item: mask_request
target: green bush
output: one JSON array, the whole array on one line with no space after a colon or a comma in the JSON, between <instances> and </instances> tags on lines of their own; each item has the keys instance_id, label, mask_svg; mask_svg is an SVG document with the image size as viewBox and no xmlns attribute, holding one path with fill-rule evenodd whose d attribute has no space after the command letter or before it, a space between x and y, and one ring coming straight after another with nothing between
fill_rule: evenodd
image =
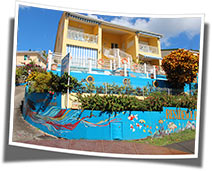
<instances>
[{"instance_id":1,"label":"green bush","mask_svg":"<svg viewBox=\"0 0 212 171\"><path fill-rule=\"evenodd\" d=\"M31 79L29 78L28 77L29 85L29 93L35 92L37 93L41 93L48 92L50 89L49 83L51 79L51 74L47 72L43 73L39 72L34 72L30 74Z\"/></svg>"},{"instance_id":2,"label":"green bush","mask_svg":"<svg viewBox=\"0 0 212 171\"><path fill-rule=\"evenodd\" d=\"M56 75L51 72L50 71L51 77L51 78L48 84L49 84L50 90L55 92L59 92L66 93L68 88L69 88L70 93L72 91L78 91L78 90L80 91L82 85L77 79L73 77L68 75L68 73L63 74L61 77L60 77ZM69 86L68 83L68 78L69 80Z\"/></svg>"},{"instance_id":3,"label":"green bush","mask_svg":"<svg viewBox=\"0 0 212 171\"><path fill-rule=\"evenodd\" d=\"M25 73L24 75L24 71L21 67L17 67L16 70L16 82L15 80L16 84L20 83L24 83L26 78Z\"/></svg>"},{"instance_id":4,"label":"green bush","mask_svg":"<svg viewBox=\"0 0 212 171\"><path fill-rule=\"evenodd\" d=\"M134 111L162 111L164 106L165 107L179 107L183 108L196 109L197 105L197 99L195 96L181 95L176 96L168 95L164 93L153 93L149 96L143 100L139 100L134 96L122 95L118 96L112 95L107 95L101 96L97 94L84 96L82 94L78 94L78 100L81 104L81 108L83 109L94 110L99 110L103 112L111 112Z\"/></svg>"},{"instance_id":5,"label":"green bush","mask_svg":"<svg viewBox=\"0 0 212 171\"><path fill-rule=\"evenodd\" d=\"M68 73L63 74L61 77L60 77L56 75L51 72L32 72L28 77L27 79L29 87L29 93L33 93L31 92L38 93L55 92L59 92L66 93L68 88L70 92L74 90L79 90L81 86L81 82L80 84L77 79L68 75ZM68 78L70 83L68 86Z\"/></svg>"},{"instance_id":6,"label":"green bush","mask_svg":"<svg viewBox=\"0 0 212 171\"><path fill-rule=\"evenodd\" d=\"M32 61L28 64L23 64L25 65L21 66L16 67L16 84L20 83L24 83L31 72L38 72L42 73L45 72L45 69L44 69L40 66L34 63L36 62Z\"/></svg>"}]
</instances>

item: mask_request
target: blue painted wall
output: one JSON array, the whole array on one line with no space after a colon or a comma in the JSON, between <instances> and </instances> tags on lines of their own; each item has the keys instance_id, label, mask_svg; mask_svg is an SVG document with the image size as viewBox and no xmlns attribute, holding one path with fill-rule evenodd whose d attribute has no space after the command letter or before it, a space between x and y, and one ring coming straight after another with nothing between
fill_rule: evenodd
<instances>
[{"instance_id":1,"label":"blue painted wall","mask_svg":"<svg viewBox=\"0 0 212 171\"><path fill-rule=\"evenodd\" d=\"M110 84L114 83L119 86L124 85L123 83L124 79L129 79L131 84L134 88L139 87L149 86L153 86L153 82L157 79L145 78L136 78L132 77L116 76L111 75L95 74L81 73L80 71L79 73L75 72L74 72L69 73L74 77L77 78L78 81L87 80L85 79L89 76L92 76L94 78L94 82L95 86L100 86L104 84L102 83L108 83ZM169 86L167 81L163 80L157 80L159 83L159 87L164 88Z\"/></svg>"},{"instance_id":2,"label":"blue painted wall","mask_svg":"<svg viewBox=\"0 0 212 171\"><path fill-rule=\"evenodd\" d=\"M135 111L129 112L129 111L117 113L102 113L99 111L95 111L91 112L90 110L80 111L82 110L63 109L59 108L61 95L58 93L52 97L48 94L26 94L26 98L25 98L23 115L24 119L34 126L47 133L55 136L70 139L79 139L102 140L112 140L116 139L122 140L141 139L145 138L149 136L155 137L163 135L168 134L186 129L195 129L196 125L196 110L191 111L187 109L183 108L180 109L171 107L167 108L160 112L156 111L147 111L143 112L139 111ZM45 106L48 100L49 105Z\"/></svg>"}]
</instances>

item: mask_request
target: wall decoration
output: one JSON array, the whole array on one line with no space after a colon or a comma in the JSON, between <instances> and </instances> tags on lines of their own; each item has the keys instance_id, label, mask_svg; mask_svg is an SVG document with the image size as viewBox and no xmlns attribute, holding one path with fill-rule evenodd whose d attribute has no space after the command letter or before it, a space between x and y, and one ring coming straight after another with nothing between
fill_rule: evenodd
<instances>
[{"instance_id":1,"label":"wall decoration","mask_svg":"<svg viewBox=\"0 0 212 171\"><path fill-rule=\"evenodd\" d=\"M158 137L171 134L171 133L185 130L186 129L196 129L196 110L191 110L184 108L178 108L170 107L164 108L164 110L160 112L158 111L128 111L113 113L103 113L99 111L67 109L61 109L59 105L57 106L49 106L44 109L46 110L40 110L40 106L43 106L46 102L46 100L43 100L46 95L38 94L27 94L25 99L24 106L24 110L23 115L24 119L34 126L47 133L55 136L70 139L78 139L109 140L113 140L113 131L117 129L112 129L111 124L114 123L122 123L122 129L120 129L123 141L124 140L141 139L149 137ZM49 102L52 104L59 104L58 101L61 98L55 97L57 98L51 98Z\"/></svg>"},{"instance_id":2,"label":"wall decoration","mask_svg":"<svg viewBox=\"0 0 212 171\"><path fill-rule=\"evenodd\" d=\"M95 81L93 80L95 80L93 76L89 75L90 76L87 76L86 80L88 83L93 82Z\"/></svg>"}]
</instances>

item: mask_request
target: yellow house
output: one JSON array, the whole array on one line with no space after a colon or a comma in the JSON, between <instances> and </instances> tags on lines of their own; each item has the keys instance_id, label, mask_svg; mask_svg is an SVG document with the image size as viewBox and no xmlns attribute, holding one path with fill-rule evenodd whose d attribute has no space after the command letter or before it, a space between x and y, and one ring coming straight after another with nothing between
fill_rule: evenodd
<instances>
[{"instance_id":1,"label":"yellow house","mask_svg":"<svg viewBox=\"0 0 212 171\"><path fill-rule=\"evenodd\" d=\"M88 60L92 59L92 67L105 68L120 68L124 63L128 64L128 68L140 62L152 65L160 65L161 55L160 38L162 38L161 34L154 33L135 29L115 24L86 16L80 14L68 12L64 12L59 22L56 39L54 51L55 53L59 53L64 56L70 53L72 58L72 65L77 66L88 66Z\"/></svg>"},{"instance_id":2,"label":"yellow house","mask_svg":"<svg viewBox=\"0 0 212 171\"><path fill-rule=\"evenodd\" d=\"M20 66L25 64L29 64L32 60L33 61L38 65L39 65L43 68L46 68L47 59L44 57L43 56L40 52L36 51L18 51L16 54L16 66Z\"/></svg>"}]
</instances>

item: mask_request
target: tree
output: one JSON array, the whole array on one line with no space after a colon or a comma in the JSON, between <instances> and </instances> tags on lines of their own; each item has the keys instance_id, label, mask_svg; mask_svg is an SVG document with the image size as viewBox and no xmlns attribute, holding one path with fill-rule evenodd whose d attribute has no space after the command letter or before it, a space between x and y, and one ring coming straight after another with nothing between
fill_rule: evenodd
<instances>
[{"instance_id":1,"label":"tree","mask_svg":"<svg viewBox=\"0 0 212 171\"><path fill-rule=\"evenodd\" d=\"M185 83L189 84L193 82L196 79L198 71L199 55L200 54L195 54L188 50L180 49L173 51L168 55L163 58L162 63L162 67L163 69L166 73L168 81L170 82L173 88L182 89L185 85Z\"/></svg>"},{"instance_id":2,"label":"tree","mask_svg":"<svg viewBox=\"0 0 212 171\"><path fill-rule=\"evenodd\" d=\"M48 55L44 49L42 52L41 50L42 56L44 56L46 59L48 56Z\"/></svg>"}]
</instances>

